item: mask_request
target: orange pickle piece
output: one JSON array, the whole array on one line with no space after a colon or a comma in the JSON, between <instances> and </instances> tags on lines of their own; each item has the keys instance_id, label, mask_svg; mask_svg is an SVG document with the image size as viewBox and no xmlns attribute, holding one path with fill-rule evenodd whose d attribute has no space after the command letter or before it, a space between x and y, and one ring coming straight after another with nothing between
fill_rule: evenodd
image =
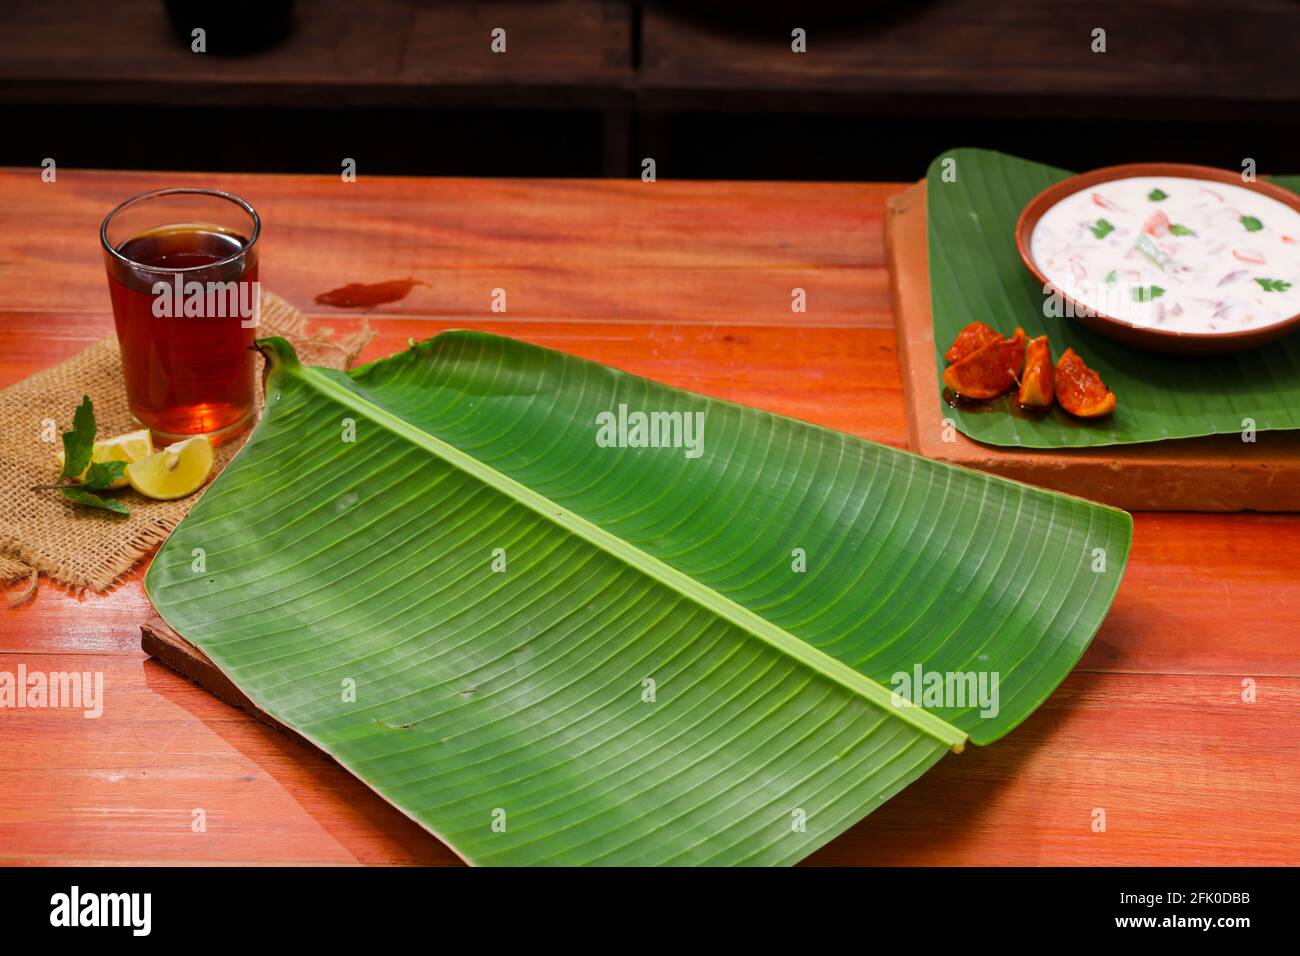
<instances>
[{"instance_id":1,"label":"orange pickle piece","mask_svg":"<svg viewBox=\"0 0 1300 956\"><path fill-rule=\"evenodd\" d=\"M1031 408L1045 408L1052 404L1054 396L1054 379L1050 345L1046 335L1031 339L1026 346L1026 356L1018 394L1018 401L1020 405Z\"/></svg>"},{"instance_id":2,"label":"orange pickle piece","mask_svg":"<svg viewBox=\"0 0 1300 956\"><path fill-rule=\"evenodd\" d=\"M992 399L1008 391L1018 382L1025 359L1025 332L1018 327L1012 339L1000 339L985 345L946 369L943 376L944 384L963 398L974 399Z\"/></svg>"},{"instance_id":3,"label":"orange pickle piece","mask_svg":"<svg viewBox=\"0 0 1300 956\"><path fill-rule=\"evenodd\" d=\"M1104 416L1114 411L1117 406L1117 398L1104 384L1098 373L1088 367L1081 357L1068 347L1055 366L1055 381L1056 399L1063 409L1074 416L1082 418L1095 418Z\"/></svg>"},{"instance_id":4,"label":"orange pickle piece","mask_svg":"<svg viewBox=\"0 0 1300 956\"><path fill-rule=\"evenodd\" d=\"M1004 339L1002 335L981 321L975 321L968 324L958 335L951 346L944 355L945 361L949 363L954 363L960 361L982 348L992 343Z\"/></svg>"}]
</instances>

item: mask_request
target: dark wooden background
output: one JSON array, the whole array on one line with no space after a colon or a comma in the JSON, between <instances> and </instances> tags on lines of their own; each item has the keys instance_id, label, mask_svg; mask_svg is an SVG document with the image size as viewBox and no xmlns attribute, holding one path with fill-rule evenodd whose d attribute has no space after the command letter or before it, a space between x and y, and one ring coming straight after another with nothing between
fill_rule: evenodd
<instances>
[{"instance_id":1,"label":"dark wooden background","mask_svg":"<svg viewBox=\"0 0 1300 956\"><path fill-rule=\"evenodd\" d=\"M169 19L162 0L7 0L0 14L0 102L6 134L0 141L0 165L34 166L47 156L72 167L333 172L348 155L371 174L591 176L636 176L643 156L654 156L661 178L917 179L932 156L953 145L983 145L1078 169L1122 160L1175 159L1236 167L1250 156L1263 172L1298 171L1300 4L1289 0L857 0L853 2L632 2L628 0L312 0L297 0L287 35L265 50L223 55L221 48L273 31L277 0L231 0L205 5L222 17L209 25L209 53L193 54ZM790 31L807 30L807 53L791 52ZM507 53L491 53L490 32L506 29ZM1092 53L1093 29L1106 30L1106 53Z\"/></svg>"}]
</instances>

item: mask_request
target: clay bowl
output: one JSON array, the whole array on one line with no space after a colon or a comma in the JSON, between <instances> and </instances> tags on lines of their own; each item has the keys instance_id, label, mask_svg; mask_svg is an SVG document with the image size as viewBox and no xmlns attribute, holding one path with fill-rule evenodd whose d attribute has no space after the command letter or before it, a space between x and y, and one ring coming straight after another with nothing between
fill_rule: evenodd
<instances>
[{"instance_id":1,"label":"clay bowl","mask_svg":"<svg viewBox=\"0 0 1300 956\"><path fill-rule=\"evenodd\" d=\"M1215 332L1181 332L1140 326L1096 311L1069 297L1052 285L1033 261L1029 244L1034 228L1044 213L1067 196L1112 180L1145 176L1173 177L1229 184L1259 192L1300 212L1300 195L1266 182L1245 183L1237 172L1196 165L1165 163L1136 163L1102 168L1066 179L1043 190L1024 207L1016 224L1016 246L1025 267L1045 287L1049 287L1074 308L1075 319L1099 333L1123 343L1159 352L1179 354L1206 354L1235 352L1274 340L1300 328L1300 312L1281 322L1257 329Z\"/></svg>"}]
</instances>

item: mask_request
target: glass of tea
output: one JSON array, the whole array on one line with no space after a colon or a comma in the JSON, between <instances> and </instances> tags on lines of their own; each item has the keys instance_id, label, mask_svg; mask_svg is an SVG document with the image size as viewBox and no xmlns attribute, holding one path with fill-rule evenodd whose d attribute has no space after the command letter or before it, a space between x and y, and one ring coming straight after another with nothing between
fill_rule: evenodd
<instances>
[{"instance_id":1,"label":"glass of tea","mask_svg":"<svg viewBox=\"0 0 1300 956\"><path fill-rule=\"evenodd\" d=\"M173 441L205 433L215 444L247 428L252 419L255 387L254 343L258 314L258 247L261 219L250 204L234 195L211 189L173 188L144 193L124 202L107 214L100 231L129 404L132 414L159 439Z\"/></svg>"}]
</instances>

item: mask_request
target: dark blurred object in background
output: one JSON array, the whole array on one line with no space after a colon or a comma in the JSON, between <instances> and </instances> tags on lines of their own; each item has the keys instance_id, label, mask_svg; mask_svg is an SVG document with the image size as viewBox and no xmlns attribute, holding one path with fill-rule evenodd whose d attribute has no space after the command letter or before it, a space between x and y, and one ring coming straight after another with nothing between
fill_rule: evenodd
<instances>
[{"instance_id":1,"label":"dark blurred object in background","mask_svg":"<svg viewBox=\"0 0 1300 956\"><path fill-rule=\"evenodd\" d=\"M0 10L0 106L6 117L0 164L36 167L47 156L74 167L337 172L343 157L355 158L362 174L632 176L653 156L660 178L918 179L935 153L955 145L984 146L1075 169L1131 160L1187 161L1234 167L1252 157L1262 172L1300 172L1300 70L1295 69L1300 3L1286 0L844 0L736 4L727 0L364 0L313 0L290 9L286 0L163 3L158 0L7 0ZM206 55L176 40L210 17ZM795 29L804 31L805 53L791 49ZM492 49L499 28L504 52Z\"/></svg>"},{"instance_id":2,"label":"dark blurred object in background","mask_svg":"<svg viewBox=\"0 0 1300 956\"><path fill-rule=\"evenodd\" d=\"M187 50L191 47L196 29L203 29L207 52L218 55L240 55L269 49L287 36L292 25L293 0L162 0L173 27Z\"/></svg>"}]
</instances>

